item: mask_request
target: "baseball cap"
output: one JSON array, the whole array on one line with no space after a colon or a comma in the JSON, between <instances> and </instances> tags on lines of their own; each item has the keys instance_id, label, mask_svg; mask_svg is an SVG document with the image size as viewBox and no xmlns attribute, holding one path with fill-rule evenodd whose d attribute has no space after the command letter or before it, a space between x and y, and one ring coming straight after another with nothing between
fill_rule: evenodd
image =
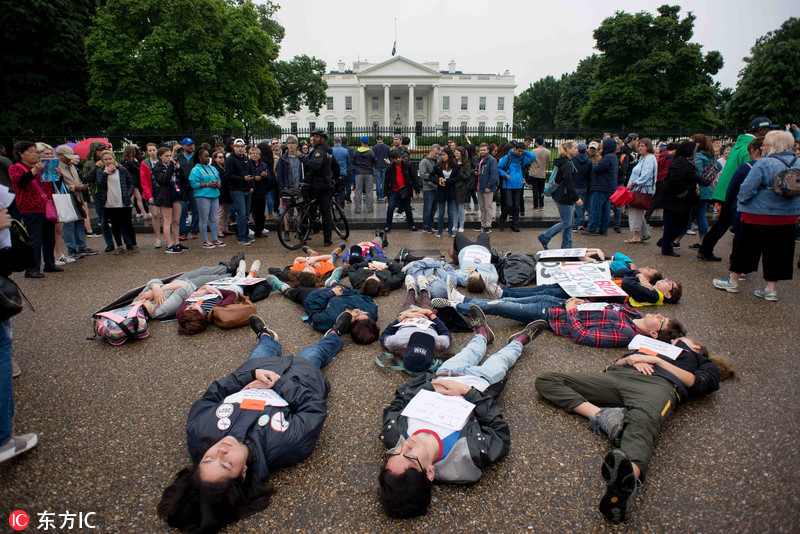
<instances>
[{"instance_id":1,"label":"baseball cap","mask_svg":"<svg viewBox=\"0 0 800 534\"><path fill-rule=\"evenodd\" d=\"M402 136L400 134L396 134L392 137L396 139L401 139L402 141Z\"/></svg>"},{"instance_id":2,"label":"baseball cap","mask_svg":"<svg viewBox=\"0 0 800 534\"><path fill-rule=\"evenodd\" d=\"M233 141L234 146L245 146L245 143L243 139L239 138L238 138Z\"/></svg>"},{"instance_id":3,"label":"baseball cap","mask_svg":"<svg viewBox=\"0 0 800 534\"><path fill-rule=\"evenodd\" d=\"M361 143L369 143L369 138L366 136L361 136L360 139Z\"/></svg>"},{"instance_id":4,"label":"baseball cap","mask_svg":"<svg viewBox=\"0 0 800 534\"><path fill-rule=\"evenodd\" d=\"M56 154L59 155L63 155L69 157L77 157L77 156L71 147L65 145L61 145L56 148Z\"/></svg>"},{"instance_id":5,"label":"baseball cap","mask_svg":"<svg viewBox=\"0 0 800 534\"><path fill-rule=\"evenodd\" d=\"M775 129L780 128L780 126L772 123L770 119L766 117L757 117L751 121L750 126L750 130L756 130L762 128L766 128Z\"/></svg>"},{"instance_id":6,"label":"baseball cap","mask_svg":"<svg viewBox=\"0 0 800 534\"><path fill-rule=\"evenodd\" d=\"M194 141L190 138L187 137L182 140L181 145L186 146L193 144L194 144Z\"/></svg>"},{"instance_id":7,"label":"baseball cap","mask_svg":"<svg viewBox=\"0 0 800 534\"><path fill-rule=\"evenodd\" d=\"M587 148L587 146L585 143L581 142L577 144L577 148L579 152L586 152Z\"/></svg>"},{"instance_id":8,"label":"baseball cap","mask_svg":"<svg viewBox=\"0 0 800 534\"><path fill-rule=\"evenodd\" d=\"M589 148L591 148L598 149L599 147L598 143L595 141L591 141L588 147Z\"/></svg>"},{"instance_id":9,"label":"baseball cap","mask_svg":"<svg viewBox=\"0 0 800 534\"><path fill-rule=\"evenodd\" d=\"M433 360L435 345L435 339L430 335L423 332L414 332L410 337L407 347L403 354L403 365L408 371L415 372L423 372L429 368Z\"/></svg>"}]
</instances>

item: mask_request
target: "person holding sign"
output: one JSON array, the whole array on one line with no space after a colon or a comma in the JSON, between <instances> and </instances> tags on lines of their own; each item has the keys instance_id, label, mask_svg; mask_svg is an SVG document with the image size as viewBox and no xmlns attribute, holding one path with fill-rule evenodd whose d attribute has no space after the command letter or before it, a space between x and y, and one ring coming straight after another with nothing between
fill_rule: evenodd
<instances>
[{"instance_id":1,"label":"person holding sign","mask_svg":"<svg viewBox=\"0 0 800 534\"><path fill-rule=\"evenodd\" d=\"M735 376L736 370L729 358L722 356L709 356L706 348L690 339L683 337L672 342L679 353L670 357L645 348L626 356L602 372L586 373L545 373L537 377L535 383L536 390L547 400L566 410L588 418L590 427L607 435L615 448L605 457L602 467L602 475L606 484L606 491L600 502L600 510L610 521L625 522L628 510L647 471L652 454L654 442L662 425L679 403L716 391L720 380ZM663 352L671 352L672 346Z\"/></svg>"},{"instance_id":2,"label":"person holding sign","mask_svg":"<svg viewBox=\"0 0 800 534\"><path fill-rule=\"evenodd\" d=\"M216 532L228 524L249 516L267 507L273 490L265 484L274 469L295 465L312 454L327 414L326 398L331 387L320 369L329 363L342 347L341 335L346 329L330 331L315 344L305 348L296 356L281 356L282 349L275 333L256 315L251 315L250 326L259 340L246 362L228 376L214 382L190 410L186 426L188 448L193 464L179 471L174 480L164 491L158 506L158 515L172 527L191 532Z\"/></svg>"},{"instance_id":3,"label":"person holding sign","mask_svg":"<svg viewBox=\"0 0 800 534\"><path fill-rule=\"evenodd\" d=\"M508 371L521 355L523 346L538 336L545 327L544 321L535 321L509 338L507 346L490 356L482 365L478 366L494 336L486 325L485 317L478 311L469 318L477 333L464 349L448 360L435 373L425 372L397 389L395 399L384 411L380 440L388 450L388 458L379 477L381 504L388 515L398 518L409 518L425 514L430 503L433 481L465 484L477 481L481 476L484 468L506 456L510 447L510 432L497 404ZM428 351L434 351L434 338L428 335L429 341Z\"/></svg>"}]
</instances>

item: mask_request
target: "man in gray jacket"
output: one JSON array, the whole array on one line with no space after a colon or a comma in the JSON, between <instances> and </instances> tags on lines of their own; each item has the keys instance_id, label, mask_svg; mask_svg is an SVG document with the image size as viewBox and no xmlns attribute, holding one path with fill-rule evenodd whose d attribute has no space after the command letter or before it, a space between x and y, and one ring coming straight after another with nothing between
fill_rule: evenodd
<instances>
[{"instance_id":1,"label":"man in gray jacket","mask_svg":"<svg viewBox=\"0 0 800 534\"><path fill-rule=\"evenodd\" d=\"M437 161L440 153L440 146L437 144L433 144L430 149L429 154L420 161L419 166L419 176L422 183L423 199L423 232L428 233L434 233L433 227L434 217L437 211L436 194L438 186L438 179L432 174L434 169L437 165Z\"/></svg>"}]
</instances>

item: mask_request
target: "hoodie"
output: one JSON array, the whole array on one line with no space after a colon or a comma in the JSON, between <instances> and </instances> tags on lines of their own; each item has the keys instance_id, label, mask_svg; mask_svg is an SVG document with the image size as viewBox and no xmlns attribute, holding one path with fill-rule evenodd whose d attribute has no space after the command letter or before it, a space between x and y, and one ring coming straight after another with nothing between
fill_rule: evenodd
<instances>
[{"instance_id":1,"label":"hoodie","mask_svg":"<svg viewBox=\"0 0 800 534\"><path fill-rule=\"evenodd\" d=\"M712 198L721 202L725 200L727 189L733 175L740 166L744 163L750 161L750 158L747 151L747 145L756 137L751 134L743 134L738 137L735 145L730 151L729 156L723 169L720 174L717 185L714 190Z\"/></svg>"},{"instance_id":2,"label":"hoodie","mask_svg":"<svg viewBox=\"0 0 800 534\"><path fill-rule=\"evenodd\" d=\"M586 153L579 153L572 159L573 163L577 172L574 175L573 180L575 189L587 189L589 186L592 168L592 164L590 159Z\"/></svg>"},{"instance_id":3,"label":"hoodie","mask_svg":"<svg viewBox=\"0 0 800 534\"><path fill-rule=\"evenodd\" d=\"M699 199L698 188L699 178L696 167L691 159L696 147L696 143L689 141L685 141L678 147L675 157L671 163L666 177L664 181L661 197L661 207L666 210L677 211L687 211L693 206L697 204Z\"/></svg>"},{"instance_id":4,"label":"hoodie","mask_svg":"<svg viewBox=\"0 0 800 534\"><path fill-rule=\"evenodd\" d=\"M524 185L522 172L522 168L534 161L538 157L532 152L528 151L524 151L522 156L517 156L516 152L512 149L507 155L503 156L498 163L498 171L500 183L504 189L521 189Z\"/></svg>"},{"instance_id":5,"label":"hoodie","mask_svg":"<svg viewBox=\"0 0 800 534\"><path fill-rule=\"evenodd\" d=\"M84 181L89 184L89 188L93 193L95 199L100 200L102 197L102 192L97 185L97 170L103 168L95 166L99 158L96 157L96 152L99 146L106 147L105 143L98 141L93 141L90 145L86 160L81 174Z\"/></svg>"},{"instance_id":6,"label":"hoodie","mask_svg":"<svg viewBox=\"0 0 800 534\"><path fill-rule=\"evenodd\" d=\"M613 193L617 188L619 162L616 153L616 140L612 138L608 138L603 141L602 148L602 155L601 160L597 165L593 166L593 175L591 179L592 192L598 192Z\"/></svg>"},{"instance_id":7,"label":"hoodie","mask_svg":"<svg viewBox=\"0 0 800 534\"><path fill-rule=\"evenodd\" d=\"M353 163L354 169L356 174L364 174L373 175L377 159L373 151L367 146L362 146L356 149Z\"/></svg>"}]
</instances>

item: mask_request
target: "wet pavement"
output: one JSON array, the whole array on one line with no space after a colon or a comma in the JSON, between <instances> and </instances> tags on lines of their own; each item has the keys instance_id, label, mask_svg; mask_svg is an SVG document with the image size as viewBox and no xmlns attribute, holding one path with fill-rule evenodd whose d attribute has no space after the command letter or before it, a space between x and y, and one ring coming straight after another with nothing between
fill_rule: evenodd
<instances>
[{"instance_id":1,"label":"wet pavement","mask_svg":"<svg viewBox=\"0 0 800 534\"><path fill-rule=\"evenodd\" d=\"M537 395L532 384L537 374L549 371L596 371L615 361L625 350L585 348L547 332L528 346L512 372L500 404L513 436L509 457L487 469L479 483L466 486L436 485L429 514L416 520L396 521L385 518L377 501L377 478L384 451L378 440L382 410L407 376L377 367L373 362L380 349L346 342L342 351L324 371L333 388L328 399L329 415L314 454L297 466L276 472L270 480L277 490L268 509L229 528L229 532L608 532L800 532L800 409L798 405L800 288L797 280L779 283L780 302L765 302L751 294L764 283L758 273L742 284L742 293L731 294L712 288L711 278L727 276L727 263L701 263L687 248L697 237L685 236L680 258L662 257L653 244L624 245L625 232L600 238L574 234L574 246L596 246L626 253L642 265L654 266L684 286L682 302L655 310L679 318L688 328L690 336L735 359L741 379L722 383L719 392L679 408L662 429L647 480L634 504L629 525L618 526L605 521L596 508L604 489L599 467L611 444L588 429L586 420L553 407ZM86 337L91 335L91 313L129 289L151 279L227 260L240 248L232 236L224 249L202 250L199 240L189 240L190 251L173 256L153 248L154 235L139 235L140 254L89 256L40 281L14 277L37 309L35 314L27 310L14 318L14 354L24 373L14 383L16 404L15 433L37 432L38 448L0 467L0 515L23 509L36 527L39 513L91 512L98 532L167 532L154 512L162 490L187 459L184 425L189 408L212 381L236 368L254 348L254 336L248 328L224 331L213 328L193 338L178 336L176 322L150 322L150 339L116 348ZM255 306L281 338L284 354L294 354L321 336L301 321L301 307L275 294ZM449 249L451 240L407 231L399 223L389 237L388 255L393 256L401 247ZM265 266L283 266L298 254L283 249L272 234L244 249L249 263L259 258ZM518 233L493 231L491 244L500 251L534 252L540 250L534 228ZM402 290L378 299L381 329L392 320L404 300ZM498 338L495 348L520 325L494 317L488 319ZM732 239L727 234L715 252L728 256ZM355 231L348 242L368 239L370 230ZM469 334L454 335L456 350L469 342ZM309 244L321 249L321 236L315 235ZM91 247L102 249L102 239L90 239Z\"/></svg>"}]
</instances>

